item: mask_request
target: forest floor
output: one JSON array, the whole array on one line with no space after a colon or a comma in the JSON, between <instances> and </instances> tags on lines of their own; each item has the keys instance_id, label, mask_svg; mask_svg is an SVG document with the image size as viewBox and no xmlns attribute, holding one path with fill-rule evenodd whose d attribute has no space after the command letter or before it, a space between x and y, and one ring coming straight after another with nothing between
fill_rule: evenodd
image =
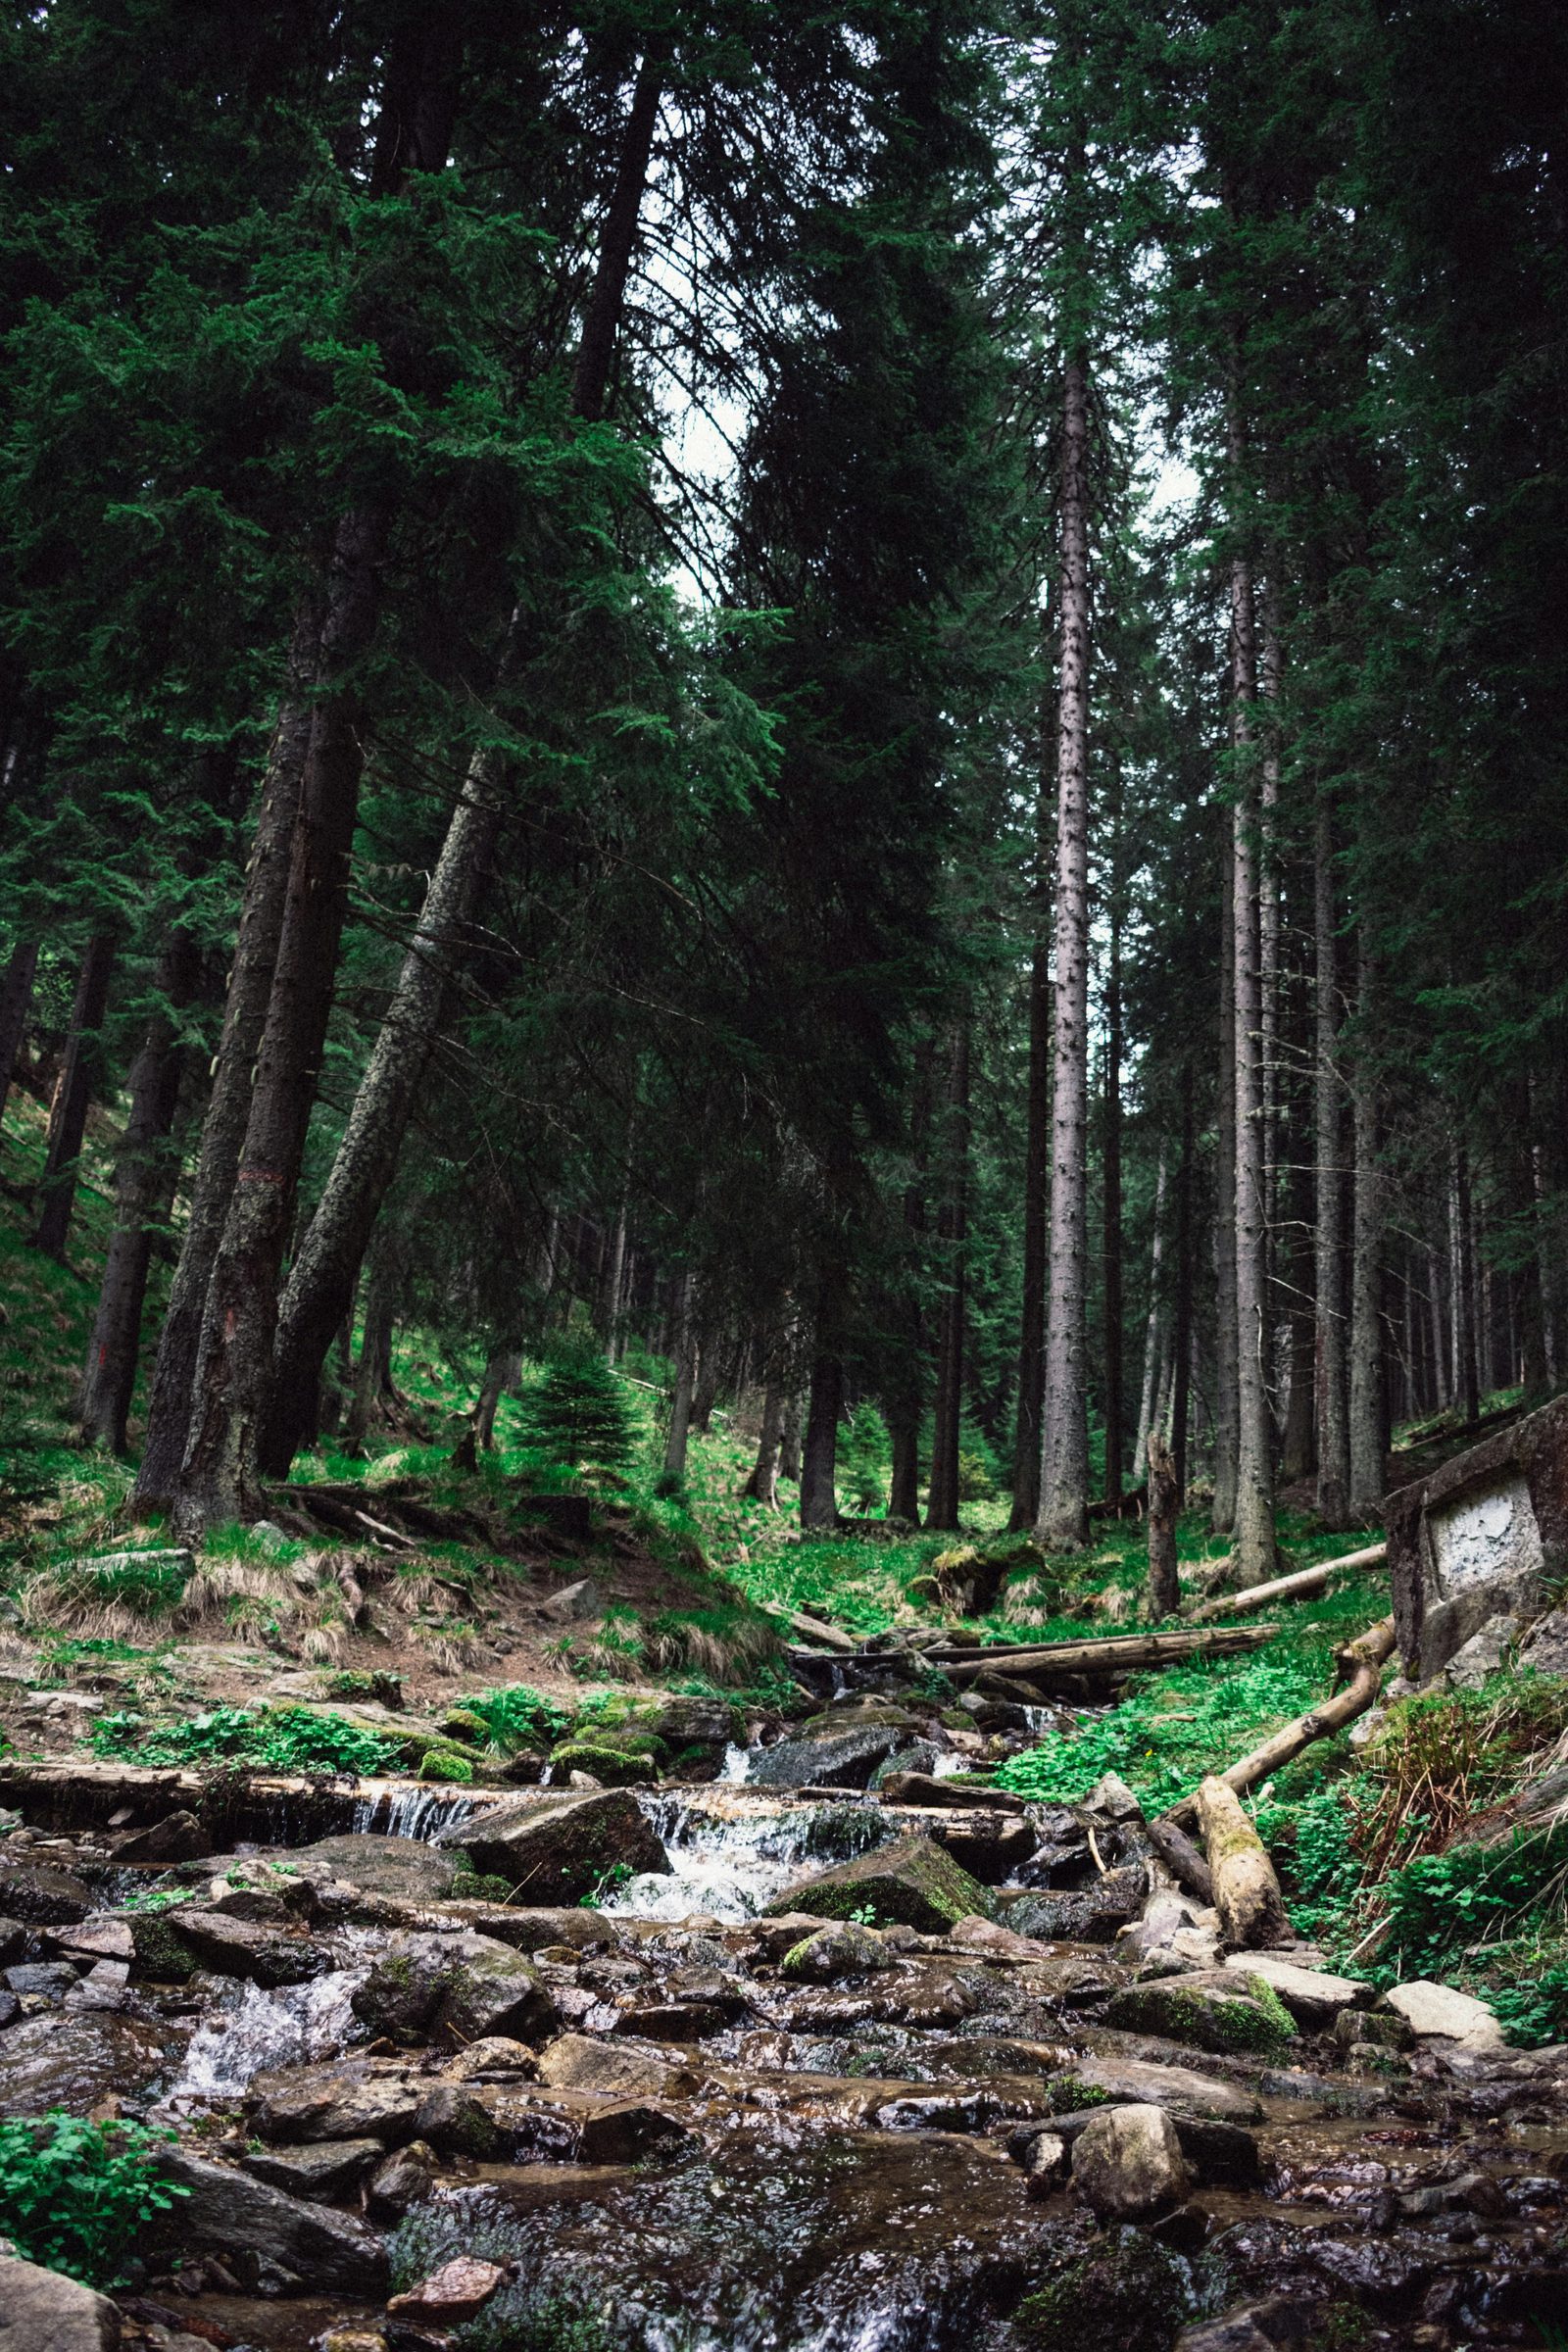
<instances>
[{"instance_id":1,"label":"forest floor","mask_svg":"<svg viewBox=\"0 0 1568 2352\"><path fill-rule=\"evenodd\" d=\"M164 1531L129 1515L130 1469L74 1445L69 1415L107 1226L107 1158L88 1163L66 1267L27 1247L26 1189L41 1154L42 1109L23 1095L8 1112L0 1174L0 1730L19 1758L87 1752L143 1761L417 1770L429 1781L492 1777L512 1749L595 1740L671 1696L729 1702L737 1729L810 1711L787 1669L778 1611L806 1610L859 1638L938 1621L916 1585L942 1556L997 1536L1004 1504L976 1498L961 1536L803 1538L792 1517L741 1497L756 1433L720 1414L693 1441L685 1496L660 1496L656 1392L628 1383L639 1442L625 1477L596 1483L587 1533L542 1522L528 1496L577 1484L516 1446L515 1399L503 1403L496 1451L466 1476L450 1462L480 1370L415 1333L400 1342L395 1374L406 1401L361 1461L324 1449L301 1458L271 1525L217 1531L195 1564L167 1559ZM1463 1825L1568 1751L1568 1678L1501 1670L1474 1690L1434 1690L1385 1710L1373 1733L1320 1742L1260 1791L1252 1804L1301 1931L1342 1964L1380 1980L1439 1974L1483 1992L1521 2041L1568 2035L1568 1848L1561 1830L1486 1853L1463 1842ZM1114 1769L1152 1812L1330 1691L1337 1646L1388 1612L1387 1580L1360 1573L1337 1589L1269 1612L1277 1633L1252 1653L1134 1678L1108 1705L1057 1709L1043 1736L1009 1727L975 1740L976 1762L1018 1794L1066 1802ZM955 1629L987 1641L1129 1630L1142 1611L1146 1531L1137 1519L1102 1522L1089 1553L1013 1573L995 1612ZM1334 1556L1354 1541L1290 1511L1280 1515L1282 1570ZM1184 1584L1203 1589L1226 1548L1197 1508L1178 1531ZM323 1532L293 1515L316 1485L364 1517L362 1537ZM399 1496L452 1519L446 1538L402 1533ZM1428 1429L1396 1464L1413 1474L1463 1434ZM91 1149L107 1155L113 1132L100 1125Z\"/></svg>"}]
</instances>

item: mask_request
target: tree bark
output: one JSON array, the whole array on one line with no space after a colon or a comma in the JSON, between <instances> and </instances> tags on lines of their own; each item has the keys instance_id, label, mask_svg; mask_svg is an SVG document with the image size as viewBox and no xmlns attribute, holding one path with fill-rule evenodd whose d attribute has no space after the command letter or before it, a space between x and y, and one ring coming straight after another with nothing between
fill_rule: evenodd
<instances>
[{"instance_id":1,"label":"tree bark","mask_svg":"<svg viewBox=\"0 0 1568 2352\"><path fill-rule=\"evenodd\" d=\"M1088 741L1090 631L1089 528L1089 376L1086 353L1072 353L1065 367L1061 472L1060 652L1057 741L1057 831L1052 1182L1039 1538L1048 1550L1077 1550L1087 1542L1089 1494L1086 1336L1089 872Z\"/></svg>"},{"instance_id":2,"label":"tree bark","mask_svg":"<svg viewBox=\"0 0 1568 2352\"><path fill-rule=\"evenodd\" d=\"M1148 1444L1148 1515L1149 1605L1152 1622L1180 1613L1181 1593L1177 1556L1176 1530L1180 1500L1175 1462L1160 1430L1152 1431Z\"/></svg>"},{"instance_id":3,"label":"tree bark","mask_svg":"<svg viewBox=\"0 0 1568 2352\"><path fill-rule=\"evenodd\" d=\"M1254 747L1256 689L1255 617L1250 561L1239 551L1232 564L1232 621L1234 676L1234 741L1238 761L1237 792L1233 818L1236 1030L1238 1428L1237 1516L1233 1555L1238 1583L1245 1588L1274 1575L1277 1563L1274 1512L1273 1423L1268 1385L1269 1259L1261 957L1259 807L1250 769Z\"/></svg>"},{"instance_id":4,"label":"tree bark","mask_svg":"<svg viewBox=\"0 0 1568 2352\"><path fill-rule=\"evenodd\" d=\"M382 1398L392 1394L392 1349L403 1266L390 1235L384 1233L371 1253L365 1290L364 1325L352 1397L345 1425L345 1450L352 1454L364 1452L372 1415Z\"/></svg>"},{"instance_id":5,"label":"tree bark","mask_svg":"<svg viewBox=\"0 0 1568 2352\"><path fill-rule=\"evenodd\" d=\"M260 1507L257 1447L270 1391L280 1267L293 1220L298 1183L331 1005L348 887L363 754L363 727L354 672L373 634L379 608L387 516L368 508L346 515L337 528L322 635L319 696L313 709L276 960L238 1169L208 1289L197 1364L191 1433L171 1504L175 1532L197 1540L210 1525L251 1514ZM323 1342L323 1352L346 1301L339 1298Z\"/></svg>"},{"instance_id":6,"label":"tree bark","mask_svg":"<svg viewBox=\"0 0 1568 2352\"><path fill-rule=\"evenodd\" d=\"M297 615L285 686L270 752L245 885L243 904L183 1240L171 1289L151 1383L146 1435L133 1496L138 1508L163 1505L172 1495L188 1438L206 1295L238 1170L283 921L292 843L311 726L309 695L318 662L321 617L318 605L307 599Z\"/></svg>"},{"instance_id":7,"label":"tree bark","mask_svg":"<svg viewBox=\"0 0 1568 2352\"><path fill-rule=\"evenodd\" d=\"M786 1388L780 1439L779 1477L799 1487L802 1481L804 1464L803 1430L804 1414L802 1394L793 1374Z\"/></svg>"},{"instance_id":8,"label":"tree bark","mask_svg":"<svg viewBox=\"0 0 1568 2352\"><path fill-rule=\"evenodd\" d=\"M1008 1530L1015 1533L1034 1527L1039 1514L1044 1379L1044 1335L1048 1247L1050 1117L1051 992L1049 949L1043 938L1034 945L1029 993L1029 1058L1024 1209L1023 1213L1021 1325L1013 1486Z\"/></svg>"},{"instance_id":9,"label":"tree bark","mask_svg":"<svg viewBox=\"0 0 1568 2352\"><path fill-rule=\"evenodd\" d=\"M1149 1301L1138 1426L1135 1439L1132 1469L1135 1485L1142 1482L1146 1474L1150 1434L1155 1423L1156 1383L1161 1354L1163 1308L1162 1270L1166 1186L1166 1155L1162 1146L1157 1162L1151 1250Z\"/></svg>"},{"instance_id":10,"label":"tree bark","mask_svg":"<svg viewBox=\"0 0 1568 2352\"><path fill-rule=\"evenodd\" d=\"M64 1257L78 1179L78 1165L92 1093L99 1074L101 1032L117 952L117 940L109 931L99 931L90 937L79 968L65 1054L51 1108L44 1168L40 1185L41 1204L31 1246L56 1258Z\"/></svg>"},{"instance_id":11,"label":"tree bark","mask_svg":"<svg viewBox=\"0 0 1568 2352\"><path fill-rule=\"evenodd\" d=\"M939 1325L937 1378L933 1414L933 1455L925 1524L930 1530L955 1531L959 1525L959 1463L964 1344L969 1131L969 1023L966 1015L955 1025L949 1062L945 1147L948 1173L939 1230L946 1280Z\"/></svg>"},{"instance_id":12,"label":"tree bark","mask_svg":"<svg viewBox=\"0 0 1568 2352\"><path fill-rule=\"evenodd\" d=\"M1260 1837L1247 1817L1234 1790L1212 1774L1201 1783L1197 1799L1200 1826L1213 1886L1214 1901L1226 1944L1239 1949L1267 1948L1294 1941L1278 1879Z\"/></svg>"},{"instance_id":13,"label":"tree bark","mask_svg":"<svg viewBox=\"0 0 1568 2352\"><path fill-rule=\"evenodd\" d=\"M1123 906L1121 793L1119 764L1113 754L1108 907L1108 957L1105 983L1102 1162L1102 1251L1104 1345L1104 1449L1103 1497L1112 1508L1119 1504L1122 1491L1124 1436L1124 1368L1122 1145L1121 1094L1123 1036L1121 947Z\"/></svg>"},{"instance_id":14,"label":"tree bark","mask_svg":"<svg viewBox=\"0 0 1568 2352\"><path fill-rule=\"evenodd\" d=\"M1194 1241L1192 1206L1194 1183L1193 1068L1190 1060L1182 1068L1180 1159L1178 1165L1176 1242L1176 1297L1173 1339L1174 1364L1170 1439L1178 1512L1187 1497L1188 1439L1194 1338Z\"/></svg>"},{"instance_id":15,"label":"tree bark","mask_svg":"<svg viewBox=\"0 0 1568 2352\"><path fill-rule=\"evenodd\" d=\"M117 1455L125 1452L126 1426L136 1374L142 1314L155 1232L164 1225L178 1174L177 1156L168 1149L178 1100L184 1058L173 1014L193 999L200 973L201 956L188 932L175 928L168 934L155 977L158 999L129 1079L130 1103L117 1167L115 1212L78 1402L77 1419L84 1442L109 1446Z\"/></svg>"},{"instance_id":16,"label":"tree bark","mask_svg":"<svg viewBox=\"0 0 1568 2352\"><path fill-rule=\"evenodd\" d=\"M15 1066L24 1039L32 1000L39 949L37 940L18 939L12 950L0 987L0 1122L4 1115Z\"/></svg>"},{"instance_id":17,"label":"tree bark","mask_svg":"<svg viewBox=\"0 0 1568 2352\"><path fill-rule=\"evenodd\" d=\"M758 1452L750 1475L741 1491L743 1494L775 1511L778 1507L778 1474L785 1402L783 1387L776 1381L770 1381L765 1389Z\"/></svg>"},{"instance_id":18,"label":"tree bark","mask_svg":"<svg viewBox=\"0 0 1568 2352\"><path fill-rule=\"evenodd\" d=\"M1339 1529L1348 1525L1349 1467L1346 1316L1344 1303L1342 1126L1341 1082L1337 1052L1339 1017L1338 941L1334 884L1332 818L1328 799L1320 793L1314 830L1316 1191L1314 1293L1318 1514L1328 1528Z\"/></svg>"},{"instance_id":19,"label":"tree bark","mask_svg":"<svg viewBox=\"0 0 1568 2352\"><path fill-rule=\"evenodd\" d=\"M834 1530L840 1522L836 1494L836 1455L844 1387L843 1363L838 1354L823 1347L820 1323L817 1348L811 1367L808 1404L800 1477L800 1512L802 1529L808 1531Z\"/></svg>"},{"instance_id":20,"label":"tree bark","mask_svg":"<svg viewBox=\"0 0 1568 2352\"><path fill-rule=\"evenodd\" d=\"M1214 1206L1215 1321L1212 1532L1229 1535L1236 1521L1238 1408L1236 1211L1235 961L1233 858L1227 850L1222 864L1219 1020L1215 1111Z\"/></svg>"},{"instance_id":21,"label":"tree bark","mask_svg":"<svg viewBox=\"0 0 1568 2352\"><path fill-rule=\"evenodd\" d=\"M1451 1321L1454 1366L1453 1397L1461 1405L1466 1426L1473 1426L1479 1418L1480 1396L1473 1294L1473 1221L1468 1151L1462 1135L1454 1141L1450 1200L1450 1272Z\"/></svg>"},{"instance_id":22,"label":"tree bark","mask_svg":"<svg viewBox=\"0 0 1568 2352\"><path fill-rule=\"evenodd\" d=\"M1354 1182L1349 1394L1350 1512L1356 1519L1371 1520L1380 1514L1384 1492L1386 1453L1383 1297L1384 1211L1373 1038L1376 1032L1377 995L1375 957L1363 931L1360 953L1360 1036L1352 1077Z\"/></svg>"},{"instance_id":23,"label":"tree bark","mask_svg":"<svg viewBox=\"0 0 1568 2352\"><path fill-rule=\"evenodd\" d=\"M690 1267L680 1277L675 1339L675 1377L670 1419L663 1458L665 1476L684 1481L698 1361L698 1341L693 1309L694 1282Z\"/></svg>"}]
</instances>

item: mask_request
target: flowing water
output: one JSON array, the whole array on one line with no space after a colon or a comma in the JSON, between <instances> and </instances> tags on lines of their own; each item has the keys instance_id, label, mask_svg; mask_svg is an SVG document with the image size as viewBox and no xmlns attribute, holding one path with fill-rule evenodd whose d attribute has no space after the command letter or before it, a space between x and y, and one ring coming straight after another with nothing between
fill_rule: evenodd
<instances>
[{"instance_id":1,"label":"flowing water","mask_svg":"<svg viewBox=\"0 0 1568 2352\"><path fill-rule=\"evenodd\" d=\"M778 1797L755 1795L720 1781L703 1789L700 1802L668 1793L639 1795L639 1800L664 1844L672 1866L670 1874L641 1873L600 1903L604 1912L675 1923L700 1914L730 1924L753 1918L810 1867L814 1848L821 1867L849 1848L840 1841L838 1854L820 1851L824 1816L846 1817L852 1808L781 1804ZM866 1807L863 1846L877 1842L877 1817Z\"/></svg>"},{"instance_id":2,"label":"flowing water","mask_svg":"<svg viewBox=\"0 0 1568 2352\"><path fill-rule=\"evenodd\" d=\"M369 1962L331 1972L307 1983L270 1989L247 1981L229 1979L220 1996L220 2006L205 2017L191 2038L180 2072L169 2090L168 2099L220 2099L240 2094L258 2072L336 2055L366 2034L349 2003L368 1973Z\"/></svg>"},{"instance_id":3,"label":"flowing water","mask_svg":"<svg viewBox=\"0 0 1568 2352\"><path fill-rule=\"evenodd\" d=\"M498 1791L476 1793L416 1783L367 1780L360 1782L349 1826L350 1832L429 1840L441 1830L498 1801Z\"/></svg>"}]
</instances>

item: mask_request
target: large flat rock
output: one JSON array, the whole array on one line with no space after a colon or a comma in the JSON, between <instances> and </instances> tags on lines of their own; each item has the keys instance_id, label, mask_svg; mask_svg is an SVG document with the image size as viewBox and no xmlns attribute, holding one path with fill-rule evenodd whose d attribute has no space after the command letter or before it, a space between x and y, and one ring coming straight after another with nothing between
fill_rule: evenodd
<instances>
[{"instance_id":1,"label":"large flat rock","mask_svg":"<svg viewBox=\"0 0 1568 2352\"><path fill-rule=\"evenodd\" d=\"M618 1866L634 1874L669 1872L670 1865L662 1844L632 1794L622 1789L590 1793L553 1792L514 1797L435 1833L434 1846L466 1849L477 1871L503 1876L540 1908L572 1903L596 1891Z\"/></svg>"}]
</instances>

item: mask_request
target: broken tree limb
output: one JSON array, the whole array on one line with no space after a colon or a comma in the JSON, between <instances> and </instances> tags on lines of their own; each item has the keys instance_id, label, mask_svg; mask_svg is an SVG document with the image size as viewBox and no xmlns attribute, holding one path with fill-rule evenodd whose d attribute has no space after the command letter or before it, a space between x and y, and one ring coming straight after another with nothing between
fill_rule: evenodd
<instances>
[{"instance_id":1,"label":"broken tree limb","mask_svg":"<svg viewBox=\"0 0 1568 2352\"><path fill-rule=\"evenodd\" d=\"M762 1602L760 1606L763 1612L786 1623L807 1641L846 1653L856 1651L859 1646L858 1641L838 1628L812 1618L803 1612L778 1603Z\"/></svg>"},{"instance_id":2,"label":"broken tree limb","mask_svg":"<svg viewBox=\"0 0 1568 2352\"><path fill-rule=\"evenodd\" d=\"M1196 1625L1223 1616L1248 1613L1281 1599L1298 1596L1322 1589L1338 1574L1379 1565L1387 1558L1387 1542L1382 1542L1234 1594L1215 1596L1192 1612L1191 1622Z\"/></svg>"},{"instance_id":3,"label":"broken tree limb","mask_svg":"<svg viewBox=\"0 0 1568 2352\"><path fill-rule=\"evenodd\" d=\"M1204 1858L1186 1834L1167 1817L1159 1817L1146 1823L1147 1837L1155 1853L1186 1891L1205 1906L1212 1904L1214 1899L1212 1875Z\"/></svg>"},{"instance_id":4,"label":"broken tree limb","mask_svg":"<svg viewBox=\"0 0 1568 2352\"><path fill-rule=\"evenodd\" d=\"M1393 1616L1380 1621L1336 1652L1342 1687L1329 1698L1292 1721L1219 1776L1238 1796L1282 1768L1309 1744L1346 1727L1374 1704L1381 1684L1382 1670L1396 1645ZM1187 1797L1160 1818L1187 1827L1197 1814L1197 1799Z\"/></svg>"},{"instance_id":5,"label":"broken tree limb","mask_svg":"<svg viewBox=\"0 0 1568 2352\"><path fill-rule=\"evenodd\" d=\"M966 1682L982 1672L1027 1676L1050 1670L1078 1673L1130 1673L1203 1655L1230 1656L1262 1644L1280 1629L1272 1625L1252 1628L1190 1630L1032 1645L994 1645L979 1650L926 1651L925 1655L956 1683Z\"/></svg>"},{"instance_id":6,"label":"broken tree limb","mask_svg":"<svg viewBox=\"0 0 1568 2352\"><path fill-rule=\"evenodd\" d=\"M1260 1838L1242 1808L1238 1795L1225 1782L1212 1775L1202 1781L1195 1802L1213 1885L1213 1899L1224 1937L1236 1949L1260 1949L1294 1940L1277 1876Z\"/></svg>"}]
</instances>

